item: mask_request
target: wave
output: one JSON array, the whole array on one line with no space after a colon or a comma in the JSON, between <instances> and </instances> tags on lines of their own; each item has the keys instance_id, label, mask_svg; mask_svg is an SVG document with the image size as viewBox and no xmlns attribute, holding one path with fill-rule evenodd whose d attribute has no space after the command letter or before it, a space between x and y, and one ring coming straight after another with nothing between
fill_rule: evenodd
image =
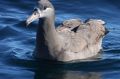
<instances>
[{"instance_id":1,"label":"wave","mask_svg":"<svg viewBox=\"0 0 120 79\"><path fill-rule=\"evenodd\" d=\"M20 32L15 29L11 27L7 26L7 27L2 28L4 29L0 29L0 34L1 38L0 39L4 39L9 37L18 36L22 33Z\"/></svg>"}]
</instances>

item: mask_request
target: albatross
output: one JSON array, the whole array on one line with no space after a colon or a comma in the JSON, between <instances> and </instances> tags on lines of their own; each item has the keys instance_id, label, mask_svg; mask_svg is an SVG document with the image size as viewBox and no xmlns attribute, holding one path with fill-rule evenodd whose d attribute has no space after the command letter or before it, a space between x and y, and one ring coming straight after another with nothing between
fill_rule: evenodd
<instances>
[{"instance_id":1,"label":"albatross","mask_svg":"<svg viewBox=\"0 0 120 79\"><path fill-rule=\"evenodd\" d=\"M28 25L32 22L38 19L39 19L39 23L37 28L36 41L36 46L33 55L35 58L40 59L55 60L65 62L69 61L87 59L96 56L100 51L102 48L102 41L105 36L108 32L108 31L105 27L105 23L103 20L99 19L89 19L85 21L82 21L78 19L72 19L66 20L57 27L55 27L55 11L54 7L50 1L51 0L38 0L38 4L37 8L35 8L32 14L27 18L26 23Z\"/></svg>"}]
</instances>

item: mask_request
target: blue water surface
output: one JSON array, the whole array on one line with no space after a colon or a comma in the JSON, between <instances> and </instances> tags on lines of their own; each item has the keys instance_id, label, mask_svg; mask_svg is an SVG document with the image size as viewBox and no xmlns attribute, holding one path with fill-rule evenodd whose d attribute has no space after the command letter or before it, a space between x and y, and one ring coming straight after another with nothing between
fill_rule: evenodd
<instances>
[{"instance_id":1,"label":"blue water surface","mask_svg":"<svg viewBox=\"0 0 120 79\"><path fill-rule=\"evenodd\" d=\"M33 10L36 5L37 0L0 0L0 79L120 79L120 21L120 4L119 6L120 1L118 0L50 0L53 4L55 6L56 12L56 25L57 25L68 19L79 18L82 20L89 19L87 18L92 18L103 19L106 23L106 27L109 29L110 33L104 38L103 45L103 52L99 61L88 61L76 63L72 63L66 64L49 61L39 61L39 62L32 59L32 53L35 47L35 38L36 32L37 22L32 23L29 27L26 27L25 22L26 18L31 14Z\"/></svg>"}]
</instances>

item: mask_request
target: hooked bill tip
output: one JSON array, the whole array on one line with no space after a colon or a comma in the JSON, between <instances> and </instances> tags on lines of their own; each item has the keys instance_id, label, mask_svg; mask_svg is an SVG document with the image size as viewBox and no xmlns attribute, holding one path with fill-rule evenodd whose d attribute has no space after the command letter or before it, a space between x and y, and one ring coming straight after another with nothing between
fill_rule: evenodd
<instances>
[{"instance_id":1,"label":"hooked bill tip","mask_svg":"<svg viewBox=\"0 0 120 79\"><path fill-rule=\"evenodd\" d=\"M30 23L28 22L30 21L26 21L25 23L27 28L27 25L28 27Z\"/></svg>"}]
</instances>

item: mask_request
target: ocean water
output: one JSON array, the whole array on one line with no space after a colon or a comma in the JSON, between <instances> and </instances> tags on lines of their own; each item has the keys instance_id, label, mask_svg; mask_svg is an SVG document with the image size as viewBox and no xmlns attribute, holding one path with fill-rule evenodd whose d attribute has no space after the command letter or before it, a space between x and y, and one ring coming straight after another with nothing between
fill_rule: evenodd
<instances>
[{"instance_id":1,"label":"ocean water","mask_svg":"<svg viewBox=\"0 0 120 79\"><path fill-rule=\"evenodd\" d=\"M33 10L36 5L36 0L0 0L0 79L120 79L120 21L120 4L119 6L120 1L118 0L51 0L55 7L56 11L56 25L60 24L62 22L67 19L75 18L79 18L83 20L90 18L95 18L102 19L106 22L106 26L109 30L110 31L108 35L104 38L103 45L103 52L100 58L100 60L96 61L88 61L76 63L72 63L66 64L56 62L46 61L37 61L33 60L32 55L31 57L33 51L35 47L35 36L36 32L37 22L32 23L29 27L26 27L25 22L26 18L31 14Z\"/></svg>"}]
</instances>

